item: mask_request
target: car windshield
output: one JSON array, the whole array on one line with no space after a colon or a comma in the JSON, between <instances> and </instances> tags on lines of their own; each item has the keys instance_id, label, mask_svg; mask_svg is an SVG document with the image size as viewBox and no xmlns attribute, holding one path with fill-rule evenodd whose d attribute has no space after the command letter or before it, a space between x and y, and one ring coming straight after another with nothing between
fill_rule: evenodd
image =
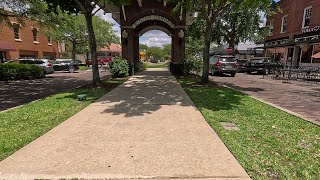
<instances>
[{"instance_id":1,"label":"car windshield","mask_svg":"<svg viewBox=\"0 0 320 180\"><path fill-rule=\"evenodd\" d=\"M248 60L238 60L239 63L244 63L248 62Z\"/></svg>"},{"instance_id":2,"label":"car windshield","mask_svg":"<svg viewBox=\"0 0 320 180\"><path fill-rule=\"evenodd\" d=\"M211 62L209 63L216 63L217 62L219 58L217 57L211 57L209 61Z\"/></svg>"},{"instance_id":3,"label":"car windshield","mask_svg":"<svg viewBox=\"0 0 320 180\"><path fill-rule=\"evenodd\" d=\"M267 59L252 59L248 61L251 63L261 63L265 61Z\"/></svg>"},{"instance_id":4,"label":"car windshield","mask_svg":"<svg viewBox=\"0 0 320 180\"><path fill-rule=\"evenodd\" d=\"M20 63L23 64L43 64L44 62L40 60L20 60Z\"/></svg>"},{"instance_id":5,"label":"car windshield","mask_svg":"<svg viewBox=\"0 0 320 180\"><path fill-rule=\"evenodd\" d=\"M71 63L71 61L67 60L58 60L60 61L55 61L54 64L58 64L67 63Z\"/></svg>"},{"instance_id":6,"label":"car windshield","mask_svg":"<svg viewBox=\"0 0 320 180\"><path fill-rule=\"evenodd\" d=\"M225 57L221 57L220 60L222 62L235 62L236 61L235 58Z\"/></svg>"}]
</instances>

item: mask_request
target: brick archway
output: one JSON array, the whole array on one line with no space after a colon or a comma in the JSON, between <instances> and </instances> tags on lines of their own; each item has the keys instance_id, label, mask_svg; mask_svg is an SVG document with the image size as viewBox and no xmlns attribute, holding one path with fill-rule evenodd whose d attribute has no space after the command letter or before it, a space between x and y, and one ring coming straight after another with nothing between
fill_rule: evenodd
<instances>
[{"instance_id":1,"label":"brick archway","mask_svg":"<svg viewBox=\"0 0 320 180\"><path fill-rule=\"evenodd\" d=\"M173 74L179 74L183 73L183 60L185 56L185 37L184 35L186 27L186 13L183 11L178 15L171 13L176 4L168 4L162 0L132 0L130 5L120 7L120 19L122 50L122 54L123 58L127 59L130 64L134 67L135 71L139 71L140 67L139 58L139 36L145 32L149 29L156 30L160 30L168 34L172 37L172 51L171 58L170 69ZM133 74L134 72L130 73Z\"/></svg>"}]
</instances>

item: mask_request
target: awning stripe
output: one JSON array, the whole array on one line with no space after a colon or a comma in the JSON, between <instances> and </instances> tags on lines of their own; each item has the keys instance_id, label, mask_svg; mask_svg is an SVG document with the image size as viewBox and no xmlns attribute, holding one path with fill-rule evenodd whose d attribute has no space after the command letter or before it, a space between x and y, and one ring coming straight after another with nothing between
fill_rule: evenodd
<instances>
[{"instance_id":1,"label":"awning stripe","mask_svg":"<svg viewBox=\"0 0 320 180\"><path fill-rule=\"evenodd\" d=\"M0 51L16 51L16 49L12 43L4 41L0 41Z\"/></svg>"},{"instance_id":2,"label":"awning stripe","mask_svg":"<svg viewBox=\"0 0 320 180\"><path fill-rule=\"evenodd\" d=\"M312 56L313 58L320 59L320 52L316 53L316 54Z\"/></svg>"}]
</instances>

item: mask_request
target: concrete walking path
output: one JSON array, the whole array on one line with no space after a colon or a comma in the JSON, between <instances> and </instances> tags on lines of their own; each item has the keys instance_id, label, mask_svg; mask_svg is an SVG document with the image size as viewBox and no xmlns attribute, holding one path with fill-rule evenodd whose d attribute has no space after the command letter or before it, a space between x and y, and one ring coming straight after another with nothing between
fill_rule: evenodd
<instances>
[{"instance_id":1,"label":"concrete walking path","mask_svg":"<svg viewBox=\"0 0 320 180\"><path fill-rule=\"evenodd\" d=\"M99 100L9 157L0 163L0 179L31 179L38 178L51 179L68 178L103 179L133 179L137 178L148 179L251 179L216 134L206 122L202 115L175 79L166 69L153 69L132 77L125 83L107 94Z\"/></svg>"}]
</instances>

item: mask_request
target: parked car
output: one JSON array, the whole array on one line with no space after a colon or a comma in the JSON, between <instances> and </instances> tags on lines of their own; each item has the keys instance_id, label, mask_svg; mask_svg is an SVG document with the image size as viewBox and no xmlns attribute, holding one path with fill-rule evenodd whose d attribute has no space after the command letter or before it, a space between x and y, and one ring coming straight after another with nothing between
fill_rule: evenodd
<instances>
[{"instance_id":1,"label":"parked car","mask_svg":"<svg viewBox=\"0 0 320 180\"><path fill-rule=\"evenodd\" d=\"M234 56L212 56L209 61L209 73L213 75L216 74L223 74L221 73L229 74L233 77L236 75L238 67L238 63L235 58Z\"/></svg>"},{"instance_id":2,"label":"parked car","mask_svg":"<svg viewBox=\"0 0 320 180\"><path fill-rule=\"evenodd\" d=\"M99 57L97 58L98 64L99 65L106 65L108 63L112 62L112 57L110 56L106 56L108 57ZM92 65L92 61L93 60L90 59L86 60L86 65Z\"/></svg>"},{"instance_id":3,"label":"parked car","mask_svg":"<svg viewBox=\"0 0 320 180\"><path fill-rule=\"evenodd\" d=\"M16 61L14 60L7 60L3 63L14 63Z\"/></svg>"},{"instance_id":4,"label":"parked car","mask_svg":"<svg viewBox=\"0 0 320 180\"><path fill-rule=\"evenodd\" d=\"M98 58L98 64L101 65L105 65L111 62L112 62L112 57L110 56L105 56L107 57L102 57Z\"/></svg>"},{"instance_id":5,"label":"parked car","mask_svg":"<svg viewBox=\"0 0 320 180\"><path fill-rule=\"evenodd\" d=\"M77 62L78 61L74 61L71 59L56 59L58 60L54 61L53 65L53 69L56 71L70 71L68 72L72 73L76 71L79 70L79 66Z\"/></svg>"},{"instance_id":6,"label":"parked car","mask_svg":"<svg viewBox=\"0 0 320 180\"><path fill-rule=\"evenodd\" d=\"M250 74L253 72L256 72L260 74L267 74L272 73L274 69L278 68L282 68L284 66L279 62L274 61L274 59L269 57L255 57L257 58L253 58L248 61L246 68L247 73Z\"/></svg>"},{"instance_id":7,"label":"parked car","mask_svg":"<svg viewBox=\"0 0 320 180\"><path fill-rule=\"evenodd\" d=\"M238 64L238 71L239 73L246 72L246 66L248 62L248 60L246 59L240 59L242 60L237 60Z\"/></svg>"},{"instance_id":8,"label":"parked car","mask_svg":"<svg viewBox=\"0 0 320 180\"><path fill-rule=\"evenodd\" d=\"M76 60L76 62L77 62L79 66L86 66L86 63L84 63L80 60Z\"/></svg>"},{"instance_id":9,"label":"parked car","mask_svg":"<svg viewBox=\"0 0 320 180\"><path fill-rule=\"evenodd\" d=\"M46 74L49 74L54 72L53 66L48 59L19 59L19 63L22 64L33 64L38 66L42 68Z\"/></svg>"}]
</instances>

